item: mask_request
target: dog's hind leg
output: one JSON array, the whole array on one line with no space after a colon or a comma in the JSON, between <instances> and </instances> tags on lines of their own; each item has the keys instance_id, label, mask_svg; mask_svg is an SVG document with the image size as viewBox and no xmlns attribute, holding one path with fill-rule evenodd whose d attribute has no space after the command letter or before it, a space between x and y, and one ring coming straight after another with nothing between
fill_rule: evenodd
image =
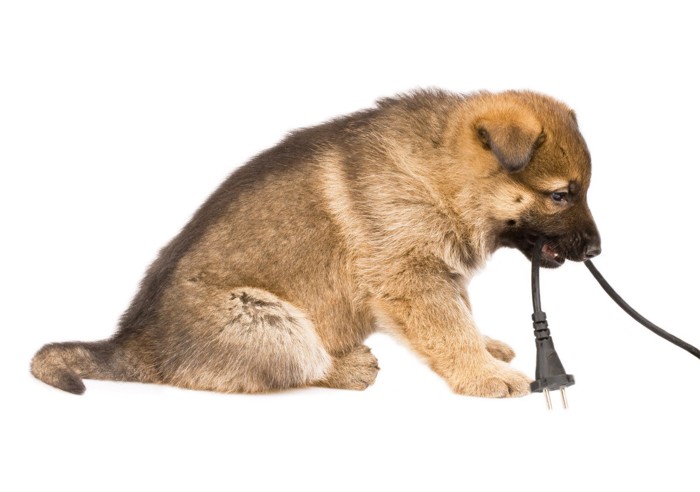
<instances>
[{"instance_id":1,"label":"dog's hind leg","mask_svg":"<svg viewBox=\"0 0 700 492\"><path fill-rule=\"evenodd\" d=\"M169 336L169 349L161 366L164 382L180 387L227 392L264 392L306 386L325 377L331 368L332 359L323 346L310 320L296 307L267 291L249 287L226 290L209 286L199 286L201 296L189 297L188 313L191 321L179 331L175 328Z\"/></svg>"}]
</instances>

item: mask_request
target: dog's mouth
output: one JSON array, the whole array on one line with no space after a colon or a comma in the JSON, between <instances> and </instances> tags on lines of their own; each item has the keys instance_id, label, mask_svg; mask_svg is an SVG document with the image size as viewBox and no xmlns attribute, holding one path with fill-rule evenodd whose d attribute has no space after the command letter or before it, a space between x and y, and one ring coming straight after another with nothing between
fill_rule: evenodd
<instances>
[{"instance_id":1,"label":"dog's mouth","mask_svg":"<svg viewBox=\"0 0 700 492\"><path fill-rule=\"evenodd\" d=\"M549 268L555 268L564 264L566 260L563 254L559 252L551 242L545 241L541 249L540 256L540 262L541 266ZM531 244L529 258L532 260L536 245L536 239L532 246Z\"/></svg>"},{"instance_id":2,"label":"dog's mouth","mask_svg":"<svg viewBox=\"0 0 700 492\"><path fill-rule=\"evenodd\" d=\"M518 249L531 261L533 257L536 245L541 235L528 231L510 231L503 234L500 238L500 242L502 246L511 247ZM566 256L559 246L557 241L553 238L545 236L545 241L540 252L540 265L545 268L556 268L564 264L566 260Z\"/></svg>"}]
</instances>

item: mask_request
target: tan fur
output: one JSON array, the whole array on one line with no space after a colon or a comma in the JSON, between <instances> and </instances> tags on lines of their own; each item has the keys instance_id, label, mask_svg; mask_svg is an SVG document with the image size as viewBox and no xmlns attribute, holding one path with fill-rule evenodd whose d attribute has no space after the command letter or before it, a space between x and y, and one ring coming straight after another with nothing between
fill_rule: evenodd
<instances>
[{"instance_id":1,"label":"tan fur","mask_svg":"<svg viewBox=\"0 0 700 492\"><path fill-rule=\"evenodd\" d=\"M407 342L458 393L491 397L518 396L529 392L529 378L508 365L515 353L504 343L482 336L473 320L465 285L497 247L504 230L528 214L538 213L545 221L561 210L545 199L551 183L565 186L577 179L585 194L590 176L588 156L569 109L550 98L529 92L483 93L465 96L439 92L423 92L379 102L379 108L297 133L232 176L201 210L179 237L161 253L111 343L128 356L133 369L129 379L226 392L257 392L310 385L363 390L376 379L378 362L363 342L370 333L382 327ZM96 372L71 369L78 362L64 358L82 348L65 348L61 359L56 345L33 363L33 374L52 385L63 387L55 375L68 368L81 377L95 377Z\"/></svg>"}]
</instances>

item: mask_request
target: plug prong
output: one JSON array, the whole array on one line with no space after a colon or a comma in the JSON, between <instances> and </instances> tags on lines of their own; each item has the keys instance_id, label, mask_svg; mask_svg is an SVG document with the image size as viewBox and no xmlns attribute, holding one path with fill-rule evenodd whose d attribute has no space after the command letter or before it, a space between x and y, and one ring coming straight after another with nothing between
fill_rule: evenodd
<instances>
[{"instance_id":1,"label":"plug prong","mask_svg":"<svg viewBox=\"0 0 700 492\"><path fill-rule=\"evenodd\" d=\"M548 409L551 410L552 408L552 404L549 390L548 388L544 388L543 393L544 393Z\"/></svg>"},{"instance_id":2,"label":"plug prong","mask_svg":"<svg viewBox=\"0 0 700 492\"><path fill-rule=\"evenodd\" d=\"M565 386L561 386L563 387L560 387L560 391L562 399L564 409L568 409L568 402L565 390Z\"/></svg>"}]
</instances>

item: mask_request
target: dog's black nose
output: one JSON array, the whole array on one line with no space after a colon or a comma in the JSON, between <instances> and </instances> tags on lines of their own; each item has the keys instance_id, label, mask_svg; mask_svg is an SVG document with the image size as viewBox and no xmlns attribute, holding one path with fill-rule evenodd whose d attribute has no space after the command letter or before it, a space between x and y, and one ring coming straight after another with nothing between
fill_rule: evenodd
<instances>
[{"instance_id":1,"label":"dog's black nose","mask_svg":"<svg viewBox=\"0 0 700 492\"><path fill-rule=\"evenodd\" d=\"M584 253L584 255L587 260L593 258L597 256L601 253L601 249L600 244L593 243L589 243L586 247Z\"/></svg>"}]
</instances>

